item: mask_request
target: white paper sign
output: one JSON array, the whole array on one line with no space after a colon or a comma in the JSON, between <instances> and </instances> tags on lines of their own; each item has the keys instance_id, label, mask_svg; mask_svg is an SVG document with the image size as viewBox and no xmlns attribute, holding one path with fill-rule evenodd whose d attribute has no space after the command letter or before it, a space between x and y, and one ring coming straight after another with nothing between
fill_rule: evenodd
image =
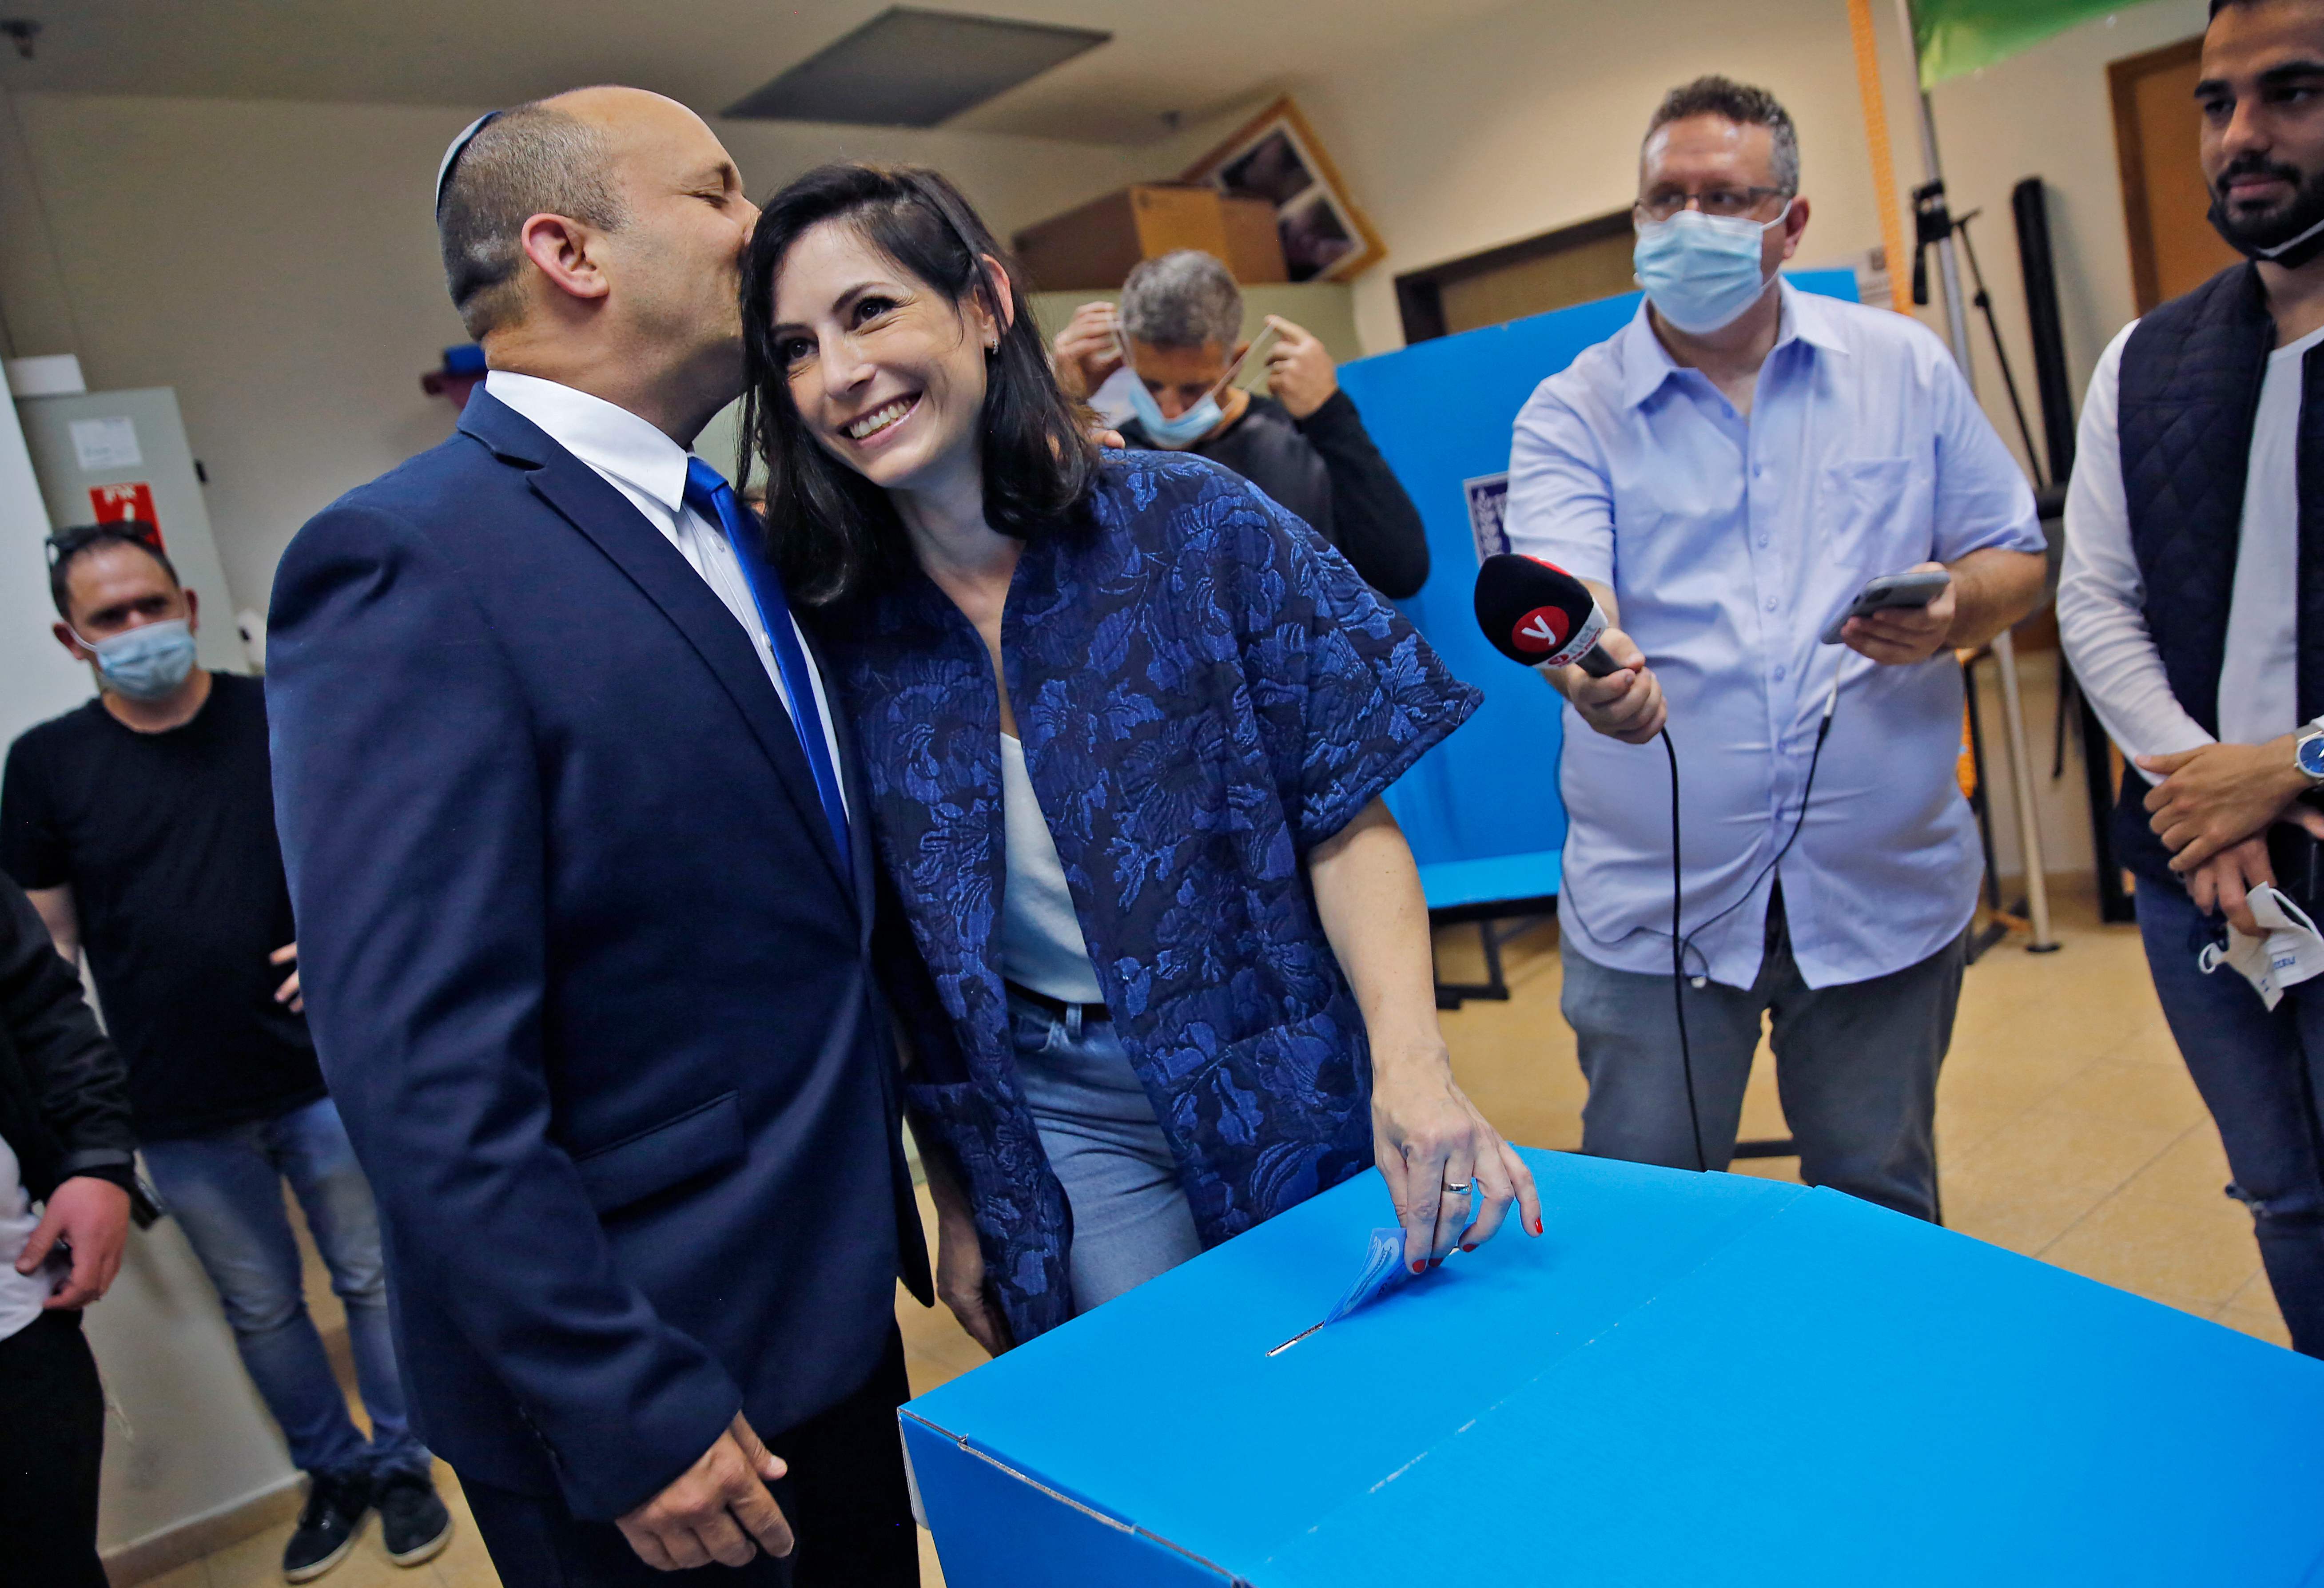
<instances>
[{"instance_id":1,"label":"white paper sign","mask_svg":"<svg viewBox=\"0 0 2324 1588\"><path fill-rule=\"evenodd\" d=\"M143 461L133 420L124 415L72 421L69 429L79 468L86 473L138 466Z\"/></svg>"}]
</instances>

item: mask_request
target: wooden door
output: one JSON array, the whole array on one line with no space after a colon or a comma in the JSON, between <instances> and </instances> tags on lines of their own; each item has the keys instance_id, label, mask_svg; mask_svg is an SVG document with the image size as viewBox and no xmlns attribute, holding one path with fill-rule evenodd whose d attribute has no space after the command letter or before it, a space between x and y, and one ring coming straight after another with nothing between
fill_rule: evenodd
<instances>
[{"instance_id":1,"label":"wooden door","mask_svg":"<svg viewBox=\"0 0 2324 1588\"><path fill-rule=\"evenodd\" d=\"M2200 167L2200 115L2192 93L2200 77L2200 36L2110 63L2108 69L2136 307L2140 315L2198 285L2239 258L2207 222L2209 193Z\"/></svg>"}]
</instances>

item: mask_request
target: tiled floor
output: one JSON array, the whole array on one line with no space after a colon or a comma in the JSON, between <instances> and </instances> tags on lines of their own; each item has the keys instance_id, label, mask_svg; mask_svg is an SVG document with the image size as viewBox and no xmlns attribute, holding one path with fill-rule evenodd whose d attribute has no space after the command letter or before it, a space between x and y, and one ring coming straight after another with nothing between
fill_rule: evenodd
<instances>
[{"instance_id":1,"label":"tiled floor","mask_svg":"<svg viewBox=\"0 0 2324 1588\"><path fill-rule=\"evenodd\" d=\"M2229 1176L2213 1128L2180 1061L2150 987L2135 928L2098 926L2089 898L2068 891L2056 900L2061 950L2031 956L2014 940L1995 948L1968 972L1956 1034L1940 1088L1940 1154L1947 1223L1953 1228L2280 1344L2287 1338L2256 1257L2248 1214L2221 1193ZM1584 1090L1557 1003L1560 970L1551 929L1540 928L1506 949L1511 1002L1474 1003L1444 1019L1461 1083L1512 1140L1564 1150L1578 1145ZM462 1529L447 1555L416 1574L389 1565L372 1531L347 1563L323 1581L336 1588L384 1584L477 1588L497 1582L456 1498ZM928 1312L899 1296L913 1389L921 1392L977 1365L983 1354L941 1310ZM252 1588L278 1582L281 1528L160 1578L168 1588ZM1748 1095L1743 1135L1768 1138L1784 1134L1771 1068L1764 1051ZM1478 974L1473 928L1442 934L1443 972L1450 978ZM1797 1167L1787 1160L1740 1161L1738 1170L1790 1178ZM941 1584L933 1549L921 1538L929 1588Z\"/></svg>"}]
</instances>

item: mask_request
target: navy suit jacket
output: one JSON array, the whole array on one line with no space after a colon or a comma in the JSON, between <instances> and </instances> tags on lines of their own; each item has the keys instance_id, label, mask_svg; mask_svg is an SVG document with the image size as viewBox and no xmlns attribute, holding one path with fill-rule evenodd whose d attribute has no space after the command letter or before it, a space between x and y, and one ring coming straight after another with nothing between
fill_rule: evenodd
<instances>
[{"instance_id":1,"label":"navy suit jacket","mask_svg":"<svg viewBox=\"0 0 2324 1588\"><path fill-rule=\"evenodd\" d=\"M381 1207L401 1361L421 1436L465 1475L611 1519L654 1495L708 1448L739 1409L763 1435L788 1428L860 1387L886 1345L899 1274L927 1300L927 1256L899 1138L895 1052L870 976L875 875L856 753L843 736L854 853L839 854L793 725L742 628L678 552L615 488L504 405L479 390L450 440L332 505L303 528L281 563L272 602L268 687L277 812L299 932L304 995L321 1062Z\"/></svg>"}]
</instances>

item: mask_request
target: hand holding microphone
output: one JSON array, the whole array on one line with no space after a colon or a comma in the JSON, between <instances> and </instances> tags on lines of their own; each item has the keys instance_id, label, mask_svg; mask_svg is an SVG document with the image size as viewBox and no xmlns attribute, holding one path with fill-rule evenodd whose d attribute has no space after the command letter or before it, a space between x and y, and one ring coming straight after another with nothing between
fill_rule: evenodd
<instances>
[{"instance_id":1,"label":"hand holding microphone","mask_svg":"<svg viewBox=\"0 0 2324 1588\"><path fill-rule=\"evenodd\" d=\"M1613 627L1587 586L1555 565L1516 554L1499 554L1484 560L1475 585L1475 611L1483 633L1506 656L1542 672L1595 731L1630 744L1646 744L1663 730L1667 713L1660 685L1637 647L1624 631Z\"/></svg>"}]
</instances>

